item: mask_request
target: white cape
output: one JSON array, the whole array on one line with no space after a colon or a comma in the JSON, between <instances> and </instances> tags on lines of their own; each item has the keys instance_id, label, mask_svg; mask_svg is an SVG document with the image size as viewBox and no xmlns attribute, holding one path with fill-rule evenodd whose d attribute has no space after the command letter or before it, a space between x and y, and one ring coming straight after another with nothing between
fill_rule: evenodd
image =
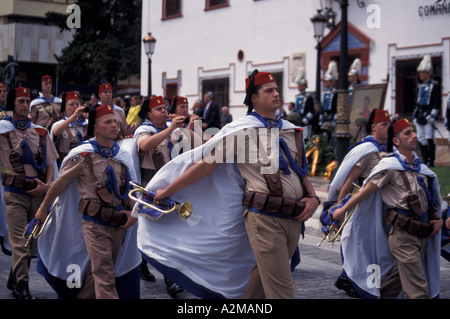
<instances>
[{"instance_id":1,"label":"white cape","mask_svg":"<svg viewBox=\"0 0 450 319\"><path fill-rule=\"evenodd\" d=\"M37 105L44 103L46 103L46 99L44 97L41 92L39 92L39 96L35 99L31 101L30 106L30 111L32 106ZM62 100L58 97L52 96L53 102L54 103L62 103Z\"/></svg>"},{"instance_id":2,"label":"white cape","mask_svg":"<svg viewBox=\"0 0 450 319\"><path fill-rule=\"evenodd\" d=\"M371 142L366 142L352 148L345 157L341 164L339 166L338 170L330 184L326 201L337 201L339 196L340 191L348 175L357 162L370 153L379 152L378 148Z\"/></svg>"},{"instance_id":3,"label":"white cape","mask_svg":"<svg viewBox=\"0 0 450 319\"><path fill-rule=\"evenodd\" d=\"M42 234L38 239L38 246L41 260L51 275L64 280L71 276L73 271L68 268L71 265L80 266L82 282L90 269L90 263L89 256L86 250L82 232L82 216L77 210L80 197L76 179L74 179L59 197L51 218ZM137 229L137 223L126 231L124 240L115 267L115 276L119 277L127 273L138 266L141 261L141 255L137 247L136 237ZM136 180L129 153L121 149L114 159L116 159L127 166L132 180ZM63 167L71 158L80 153L85 152L94 152L93 148L89 142L85 142L72 150L64 160L61 167Z\"/></svg>"},{"instance_id":4,"label":"white cape","mask_svg":"<svg viewBox=\"0 0 450 319\"><path fill-rule=\"evenodd\" d=\"M242 202L244 183L236 163L220 164L212 174L194 183L173 195L172 199L178 202L190 201L193 205L193 212L191 217L184 221L175 214L170 214L155 222L139 214L138 246L146 259L165 275L186 289L203 298L242 298L250 276L250 272L256 263L245 229ZM190 167L201 159L203 154L211 154L211 150L228 135L247 128L265 127L255 116L246 116L227 125L216 135L203 145L176 157L159 170L149 183L146 188L153 191L167 186ZM287 121L283 121L283 130L296 128ZM132 214L137 214L138 206L136 205Z\"/></svg>"},{"instance_id":5,"label":"white cape","mask_svg":"<svg viewBox=\"0 0 450 319\"><path fill-rule=\"evenodd\" d=\"M385 208L381 199L381 191L378 191L366 200L358 205L349 220L342 233L341 244L344 261L344 269L349 277L360 289L373 296L380 298L380 288L374 280L374 270L379 269L380 283L388 275L395 263L395 259L391 253L388 244L388 230L386 222ZM428 239L424 264L424 269L428 280L430 296L432 299L440 293L440 236L439 234ZM375 166L370 175L365 181L364 186L378 172L389 169L394 170L404 170L398 160L394 157L388 157L383 159ZM433 177L433 191L440 215L441 200L438 181L435 173L422 163L420 173L428 176Z\"/></svg>"},{"instance_id":6,"label":"white cape","mask_svg":"<svg viewBox=\"0 0 450 319\"><path fill-rule=\"evenodd\" d=\"M154 134L158 133L156 129L152 126L150 125L146 125L151 122L148 119L136 129L131 140L129 139L125 139L120 142L125 143L128 145L126 147L129 151L131 155L133 162L134 169L136 173L137 179L137 183L139 184L141 183L140 166L138 149L137 140L140 134L149 132Z\"/></svg>"}]
</instances>

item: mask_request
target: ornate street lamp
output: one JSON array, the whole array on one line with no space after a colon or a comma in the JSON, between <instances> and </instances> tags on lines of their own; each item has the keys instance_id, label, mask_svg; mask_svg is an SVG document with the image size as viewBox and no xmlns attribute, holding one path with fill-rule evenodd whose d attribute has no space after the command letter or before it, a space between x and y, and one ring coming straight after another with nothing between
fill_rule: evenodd
<instances>
[{"instance_id":1,"label":"ornate street lamp","mask_svg":"<svg viewBox=\"0 0 450 319\"><path fill-rule=\"evenodd\" d=\"M153 54L155 49L156 39L150 34L152 33L148 33L148 35L143 39L144 47L146 53L148 57L148 96L150 97L152 94L152 84L151 77L152 79L151 72L151 57Z\"/></svg>"}]
</instances>

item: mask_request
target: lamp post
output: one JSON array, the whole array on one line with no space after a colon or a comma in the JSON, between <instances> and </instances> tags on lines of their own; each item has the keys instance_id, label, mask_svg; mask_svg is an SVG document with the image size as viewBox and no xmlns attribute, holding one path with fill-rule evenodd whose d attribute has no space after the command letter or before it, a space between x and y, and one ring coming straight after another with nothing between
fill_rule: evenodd
<instances>
[{"instance_id":1,"label":"lamp post","mask_svg":"<svg viewBox=\"0 0 450 319\"><path fill-rule=\"evenodd\" d=\"M148 35L143 39L144 47L146 53L148 57L148 96L150 97L152 94L152 83L151 78L152 80L151 69L151 62L152 64L151 57L154 52L156 41L156 39L150 34L152 33L148 33Z\"/></svg>"},{"instance_id":2,"label":"lamp post","mask_svg":"<svg viewBox=\"0 0 450 319\"><path fill-rule=\"evenodd\" d=\"M321 92L321 41L323 37L325 26L326 28L327 21L326 17L321 13L321 10L317 10L317 13L310 19L313 24L314 30L314 37L317 42L317 56L316 79L316 85L315 98L316 110L320 108Z\"/></svg>"},{"instance_id":3,"label":"lamp post","mask_svg":"<svg viewBox=\"0 0 450 319\"><path fill-rule=\"evenodd\" d=\"M349 132L350 118L349 102L348 81L347 72L348 74L348 20L347 13L348 5L348 0L340 0L341 10L341 34L340 53L339 86L337 106L337 114L336 131L335 135L336 139L336 159L339 165L342 161L347 153L351 136Z\"/></svg>"}]
</instances>

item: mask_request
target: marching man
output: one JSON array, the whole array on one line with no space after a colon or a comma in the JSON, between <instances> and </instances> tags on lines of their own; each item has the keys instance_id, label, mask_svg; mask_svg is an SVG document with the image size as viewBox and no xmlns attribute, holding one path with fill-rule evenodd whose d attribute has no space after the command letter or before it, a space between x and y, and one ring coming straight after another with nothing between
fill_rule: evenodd
<instances>
[{"instance_id":1,"label":"marching man","mask_svg":"<svg viewBox=\"0 0 450 319\"><path fill-rule=\"evenodd\" d=\"M136 246L135 219L130 216L129 182L136 179L130 155L115 143L118 131L117 123L111 105L97 106L90 110L88 133L96 136L72 150L62 163L60 174L48 192L36 213L36 219L44 222L47 215L47 207L58 197L58 202L52 217L52 223L45 229L38 242L41 263L38 269L62 298L99 299L139 298L139 277L138 266L141 258ZM67 266L76 265L81 268L82 275L81 282L77 283L79 289L69 289L65 283L68 277Z\"/></svg>"},{"instance_id":2,"label":"marching man","mask_svg":"<svg viewBox=\"0 0 450 319\"><path fill-rule=\"evenodd\" d=\"M30 101L30 92L28 88L19 87L9 92L6 110L12 111L12 117L5 117L0 122L0 156L1 166L5 167L10 172L2 173L2 181L4 188L4 197L6 209L6 216L9 232L9 240L12 251L12 266L7 285L17 299L32 299L29 289L29 270L31 259L31 254L35 246L34 243L24 248L25 241L23 233L43 199L54 177L54 162L59 157L46 129L32 123L28 117Z\"/></svg>"},{"instance_id":3,"label":"marching man","mask_svg":"<svg viewBox=\"0 0 450 319\"><path fill-rule=\"evenodd\" d=\"M373 170L365 182L363 188L342 207L334 211L334 218L341 219L346 211L359 204L344 229L341 241L344 259L344 269L363 297L397 298L402 291L406 298L415 299L434 298L440 294L440 236L435 235L440 233L443 222L440 216L441 198L436 174L423 164L414 152L417 144L417 137L412 124L405 118L390 125L387 151L393 152L394 145L398 151L392 156L384 158ZM378 267L372 279L368 278L375 266ZM365 251L359 248L366 247Z\"/></svg>"}]
</instances>

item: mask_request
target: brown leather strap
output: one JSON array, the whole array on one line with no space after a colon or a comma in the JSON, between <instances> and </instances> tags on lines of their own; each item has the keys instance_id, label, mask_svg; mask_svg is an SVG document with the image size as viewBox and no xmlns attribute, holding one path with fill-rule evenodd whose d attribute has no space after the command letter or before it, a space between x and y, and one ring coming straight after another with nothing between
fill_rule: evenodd
<instances>
[{"instance_id":1,"label":"brown leather strap","mask_svg":"<svg viewBox=\"0 0 450 319\"><path fill-rule=\"evenodd\" d=\"M412 194L412 190L410 184L406 175L406 172L402 170L401 172L400 170L400 175L409 193Z\"/></svg>"},{"instance_id":2,"label":"brown leather strap","mask_svg":"<svg viewBox=\"0 0 450 319\"><path fill-rule=\"evenodd\" d=\"M10 149L9 159L12 166L14 172L20 174L25 175L25 171L21 157L14 149L12 143L11 138L8 131L5 135L8 145Z\"/></svg>"},{"instance_id":3,"label":"brown leather strap","mask_svg":"<svg viewBox=\"0 0 450 319\"><path fill-rule=\"evenodd\" d=\"M277 173L271 174L265 174L263 175L270 193L270 195L274 196L283 197L283 193L282 184L279 171L275 172Z\"/></svg>"},{"instance_id":4,"label":"brown leather strap","mask_svg":"<svg viewBox=\"0 0 450 319\"><path fill-rule=\"evenodd\" d=\"M303 132L299 130L295 130L295 140L296 144L297 152L296 160L299 165L302 166L303 156Z\"/></svg>"}]
</instances>

